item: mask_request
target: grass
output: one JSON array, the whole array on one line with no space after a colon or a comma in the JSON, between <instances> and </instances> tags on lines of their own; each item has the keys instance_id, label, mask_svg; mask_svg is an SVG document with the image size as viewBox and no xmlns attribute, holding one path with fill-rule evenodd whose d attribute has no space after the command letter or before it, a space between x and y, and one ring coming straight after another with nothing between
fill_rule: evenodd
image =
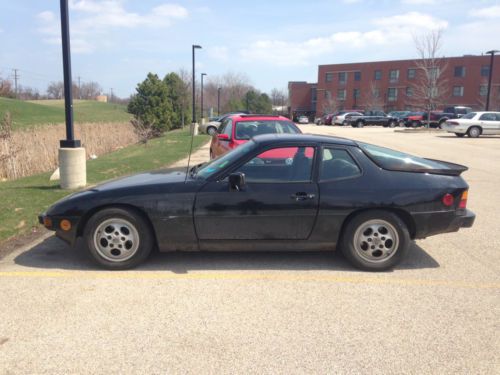
<instances>
[{"instance_id":1,"label":"grass","mask_svg":"<svg viewBox=\"0 0 500 375\"><path fill-rule=\"evenodd\" d=\"M102 156L97 159L87 161L87 183L90 185L117 177L138 172L162 168L187 156L189 151L190 137L187 130L174 130L161 137L150 141L147 146L141 145L133 145ZM59 188L57 181L49 181L50 173L44 173L11 181L0 182L0 242L16 235L26 233L34 227L38 226L37 215L45 210L53 203L71 192ZM194 140L193 151L199 147L208 140L208 136L197 136Z\"/></svg>"},{"instance_id":2,"label":"grass","mask_svg":"<svg viewBox=\"0 0 500 375\"><path fill-rule=\"evenodd\" d=\"M0 98L0 115L2 119L5 111L10 111L12 117L14 129L20 129L30 127L37 125L43 125L61 123L65 123L64 104L64 100L48 100L26 101L4 98ZM115 122L127 122L131 119L131 115L126 112L126 106L117 104L85 100L75 100L73 105L74 119L75 123Z\"/></svg>"}]
</instances>

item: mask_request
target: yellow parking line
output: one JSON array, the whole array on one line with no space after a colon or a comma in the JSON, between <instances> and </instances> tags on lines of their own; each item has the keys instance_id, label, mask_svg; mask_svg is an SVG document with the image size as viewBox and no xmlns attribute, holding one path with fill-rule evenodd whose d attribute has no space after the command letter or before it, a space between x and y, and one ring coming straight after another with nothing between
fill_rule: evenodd
<instances>
[{"instance_id":1,"label":"yellow parking line","mask_svg":"<svg viewBox=\"0 0 500 375\"><path fill-rule=\"evenodd\" d=\"M478 289L500 289L500 283L483 283L454 280L399 279L395 278L385 277L350 276L328 275L285 275L273 273L202 273L174 274L167 271L163 272L134 271L126 272L122 271L116 272L100 272L92 271L88 272L76 271L67 272L65 271L6 271L0 273L0 277L9 278L20 278L24 277L45 278L62 278L127 279L147 279L170 280L255 280L278 281L302 281L364 284L377 284L411 286L442 286L455 288Z\"/></svg>"}]
</instances>

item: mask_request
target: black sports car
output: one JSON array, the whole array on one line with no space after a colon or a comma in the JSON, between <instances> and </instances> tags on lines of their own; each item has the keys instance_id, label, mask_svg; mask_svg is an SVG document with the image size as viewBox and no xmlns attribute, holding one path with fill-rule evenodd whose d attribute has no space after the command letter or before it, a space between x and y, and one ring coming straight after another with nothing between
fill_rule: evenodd
<instances>
[{"instance_id":1,"label":"black sports car","mask_svg":"<svg viewBox=\"0 0 500 375\"><path fill-rule=\"evenodd\" d=\"M84 237L90 255L100 265L110 269L123 269L133 267L145 260L155 246L161 251L196 250L332 250L339 247L352 264L364 270L385 270L397 264L407 252L411 240L472 226L476 215L466 209L468 186L460 175L467 167L446 162L420 158L385 148L340 138L310 135L273 135L259 136L219 158L184 171L174 170L145 173L116 180L74 194L58 202L39 217L40 222L72 245L78 236Z\"/></svg>"}]
</instances>

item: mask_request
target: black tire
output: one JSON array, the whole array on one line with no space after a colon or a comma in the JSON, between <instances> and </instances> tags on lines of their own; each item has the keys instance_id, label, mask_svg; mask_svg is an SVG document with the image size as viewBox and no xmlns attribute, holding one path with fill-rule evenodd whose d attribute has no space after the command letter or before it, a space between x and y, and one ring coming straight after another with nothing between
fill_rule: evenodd
<instances>
[{"instance_id":1,"label":"black tire","mask_svg":"<svg viewBox=\"0 0 500 375\"><path fill-rule=\"evenodd\" d=\"M362 128L364 125L363 121L357 121L356 123L356 127L358 128Z\"/></svg>"},{"instance_id":2,"label":"black tire","mask_svg":"<svg viewBox=\"0 0 500 375\"><path fill-rule=\"evenodd\" d=\"M345 120L344 120L341 125L343 126L347 126L348 124L349 123Z\"/></svg>"},{"instance_id":3,"label":"black tire","mask_svg":"<svg viewBox=\"0 0 500 375\"><path fill-rule=\"evenodd\" d=\"M455 133L456 136L461 138L465 136L465 134L463 133Z\"/></svg>"},{"instance_id":4,"label":"black tire","mask_svg":"<svg viewBox=\"0 0 500 375\"><path fill-rule=\"evenodd\" d=\"M397 122L393 120L389 122L389 127L391 128L395 128L397 126Z\"/></svg>"},{"instance_id":5,"label":"black tire","mask_svg":"<svg viewBox=\"0 0 500 375\"><path fill-rule=\"evenodd\" d=\"M412 121L411 123L411 127L414 128L416 128L420 126L420 123L417 121Z\"/></svg>"},{"instance_id":6,"label":"black tire","mask_svg":"<svg viewBox=\"0 0 500 375\"><path fill-rule=\"evenodd\" d=\"M97 212L90 218L85 227L84 236L90 258L98 265L103 268L111 270L121 270L133 268L145 261L151 252L154 245L154 236L151 227L141 215L131 210L120 208L108 208ZM101 241L107 242L103 237L107 237L109 241L105 246ZM132 243L131 248L126 250L128 242ZM110 233L107 228L113 228ZM126 253L131 250L130 254Z\"/></svg>"},{"instance_id":7,"label":"black tire","mask_svg":"<svg viewBox=\"0 0 500 375\"><path fill-rule=\"evenodd\" d=\"M480 136L482 132L480 128L476 126L473 126L468 129L467 133L470 138L476 138Z\"/></svg>"},{"instance_id":8,"label":"black tire","mask_svg":"<svg viewBox=\"0 0 500 375\"><path fill-rule=\"evenodd\" d=\"M390 212L382 210L373 210L360 213L352 218L345 226L341 235L341 249L344 255L350 262L354 266L362 270L371 271L383 271L391 268L398 264L405 256L408 251L411 241L408 229L405 223L396 215ZM366 237L365 234L372 227L378 228L376 232L372 231L374 237L370 240L359 242ZM390 234L390 237L384 237L384 231ZM377 253L381 253L378 258ZM363 231L366 226L368 228Z\"/></svg>"},{"instance_id":9,"label":"black tire","mask_svg":"<svg viewBox=\"0 0 500 375\"><path fill-rule=\"evenodd\" d=\"M216 133L217 129L215 127L211 126L207 128L207 134L211 136L212 136Z\"/></svg>"},{"instance_id":10,"label":"black tire","mask_svg":"<svg viewBox=\"0 0 500 375\"><path fill-rule=\"evenodd\" d=\"M446 118L445 120L441 120L438 125L438 128L441 129L442 129L442 125L448 120Z\"/></svg>"},{"instance_id":11,"label":"black tire","mask_svg":"<svg viewBox=\"0 0 500 375\"><path fill-rule=\"evenodd\" d=\"M399 123L399 127L406 127L406 125L404 121L400 121Z\"/></svg>"}]
</instances>

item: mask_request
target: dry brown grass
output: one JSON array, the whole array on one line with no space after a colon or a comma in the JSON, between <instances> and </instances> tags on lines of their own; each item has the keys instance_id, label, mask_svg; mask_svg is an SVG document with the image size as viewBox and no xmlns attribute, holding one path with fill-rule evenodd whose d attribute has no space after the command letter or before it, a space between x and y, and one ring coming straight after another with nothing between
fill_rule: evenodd
<instances>
[{"instance_id":1,"label":"dry brown grass","mask_svg":"<svg viewBox=\"0 0 500 375\"><path fill-rule=\"evenodd\" d=\"M65 138L65 128L64 124L50 126L38 127L27 130L13 132L9 138L0 139L0 154L9 156L0 160L0 179L14 179L56 169L58 165L58 155L59 141ZM98 156L138 142L138 138L131 123L83 123L75 125L76 138L82 140L82 146L86 148L87 158L94 154ZM9 151L13 149L20 150L14 154Z\"/></svg>"}]
</instances>

